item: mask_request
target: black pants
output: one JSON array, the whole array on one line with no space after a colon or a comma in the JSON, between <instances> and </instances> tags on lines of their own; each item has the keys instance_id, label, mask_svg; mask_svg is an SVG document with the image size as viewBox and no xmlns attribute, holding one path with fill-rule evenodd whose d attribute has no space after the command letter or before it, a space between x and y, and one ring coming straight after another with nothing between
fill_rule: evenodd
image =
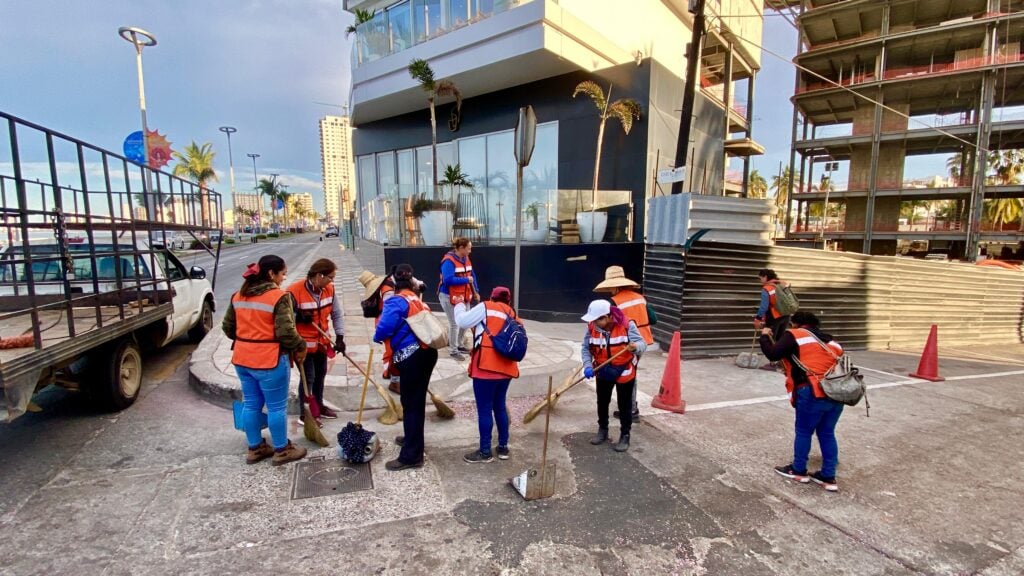
<instances>
[{"instance_id":1,"label":"black pants","mask_svg":"<svg viewBox=\"0 0 1024 576\"><path fill-rule=\"evenodd\" d=\"M766 319L766 326L772 330L775 342L778 342L789 327L790 323L790 316L786 315L787 316L782 316L772 319Z\"/></svg>"},{"instance_id":2,"label":"black pants","mask_svg":"<svg viewBox=\"0 0 1024 576\"><path fill-rule=\"evenodd\" d=\"M303 366L309 393L315 400L318 406L322 408L324 405L323 399L325 378L327 373L328 358L326 354L321 352L311 352L306 355ZM299 400L301 404L306 401L300 387L299 394Z\"/></svg>"},{"instance_id":3,"label":"black pants","mask_svg":"<svg viewBox=\"0 0 1024 576\"><path fill-rule=\"evenodd\" d=\"M401 463L412 464L422 462L424 453L424 438L425 406L427 390L433 370L438 358L438 351L430 348L421 348L396 365L400 375L400 399L404 414L403 422L404 440L398 459Z\"/></svg>"},{"instance_id":4,"label":"black pants","mask_svg":"<svg viewBox=\"0 0 1024 576\"><path fill-rule=\"evenodd\" d=\"M613 389L615 390L619 411L620 431L623 435L630 433L632 421L631 411L632 407L632 393L636 383L635 378L626 383L618 384L612 381L599 378L596 380L597 398L598 422L600 428L608 428L609 422L609 406Z\"/></svg>"}]
</instances>

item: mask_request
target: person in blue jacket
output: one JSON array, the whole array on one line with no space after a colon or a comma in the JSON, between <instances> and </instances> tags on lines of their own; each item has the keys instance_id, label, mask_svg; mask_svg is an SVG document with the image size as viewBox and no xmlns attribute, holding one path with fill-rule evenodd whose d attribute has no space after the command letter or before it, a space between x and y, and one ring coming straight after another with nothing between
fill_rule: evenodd
<instances>
[{"instance_id":1,"label":"person in blue jacket","mask_svg":"<svg viewBox=\"0 0 1024 576\"><path fill-rule=\"evenodd\" d=\"M441 262L438 295L441 306L449 320L449 352L451 357L460 361L465 359L465 354L470 351L462 345L467 329L459 329L454 314L455 309L464 303L474 306L480 301L479 289L476 273L470 258L472 243L465 237L454 238L452 250L446 253Z\"/></svg>"},{"instance_id":2,"label":"person in blue jacket","mask_svg":"<svg viewBox=\"0 0 1024 576\"><path fill-rule=\"evenodd\" d=\"M437 351L424 345L415 335L406 320L409 316L426 308L418 294L418 283L413 276L413 268L407 264L399 264L393 271L396 295L384 300L382 312L372 340L377 343L389 342L392 353L390 373L398 373L400 384L400 398L404 413L403 424L404 437L398 440L401 450L397 458L386 463L386 469L394 471L422 467L424 456L424 429L427 388L438 357Z\"/></svg>"}]
</instances>

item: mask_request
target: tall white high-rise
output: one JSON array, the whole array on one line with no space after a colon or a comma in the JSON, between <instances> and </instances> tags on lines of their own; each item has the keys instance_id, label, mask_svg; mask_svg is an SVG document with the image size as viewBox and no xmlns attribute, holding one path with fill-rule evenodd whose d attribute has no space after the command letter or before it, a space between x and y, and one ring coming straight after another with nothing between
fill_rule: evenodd
<instances>
[{"instance_id":1,"label":"tall white high-rise","mask_svg":"<svg viewBox=\"0 0 1024 576\"><path fill-rule=\"evenodd\" d=\"M324 214L329 224L339 224L341 219L351 209L352 193L352 182L351 125L349 116L324 116L319 122L321 149L323 188L325 200Z\"/></svg>"}]
</instances>

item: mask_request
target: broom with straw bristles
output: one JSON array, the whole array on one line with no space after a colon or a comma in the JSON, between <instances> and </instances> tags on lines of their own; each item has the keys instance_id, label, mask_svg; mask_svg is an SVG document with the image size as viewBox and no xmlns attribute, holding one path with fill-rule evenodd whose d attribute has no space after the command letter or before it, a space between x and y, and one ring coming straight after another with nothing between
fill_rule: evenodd
<instances>
[{"instance_id":1,"label":"broom with straw bristles","mask_svg":"<svg viewBox=\"0 0 1024 576\"><path fill-rule=\"evenodd\" d=\"M303 416L303 427L304 437L308 440L317 444L322 447L328 447L329 443L320 430L318 422L313 416L308 403L303 402L301 408ZM307 382L305 372L301 364L296 363L299 370L300 378L300 384L302 388L302 395L307 398L311 398L308 394Z\"/></svg>"},{"instance_id":2,"label":"broom with straw bristles","mask_svg":"<svg viewBox=\"0 0 1024 576\"><path fill-rule=\"evenodd\" d=\"M392 425L402 420L404 416L401 406L395 402L385 389L374 380L368 376L368 372L364 371L360 365L347 355L343 355L359 372L370 380L374 384L375 388L385 402L385 412L378 417L378 422L385 425ZM334 339L315 323L313 325L330 344L330 348L328 348L328 355L333 357L334 353Z\"/></svg>"},{"instance_id":3,"label":"broom with straw bristles","mask_svg":"<svg viewBox=\"0 0 1024 576\"><path fill-rule=\"evenodd\" d=\"M523 423L528 424L533 420L547 407L554 408L559 398L574 386L586 379L586 377L575 378L583 370L582 364L574 373L567 377L562 386L553 393L550 394L531 408L524 416ZM594 373L610 363L621 354L629 350L628 348L624 348L604 362L595 367Z\"/></svg>"},{"instance_id":4,"label":"broom with straw bristles","mask_svg":"<svg viewBox=\"0 0 1024 576\"><path fill-rule=\"evenodd\" d=\"M454 410L428 388L427 392L430 396L439 417L446 419L454 418L455 414ZM377 388L380 393L385 399L389 406L397 406L393 411L399 415L396 421L402 419L403 416L400 405L397 405L394 400L386 390L371 377L370 380ZM366 375L362 368L351 359L346 356L362 374ZM384 417L388 415L388 411L378 419L382 423L387 424L389 423L384 421Z\"/></svg>"}]
</instances>

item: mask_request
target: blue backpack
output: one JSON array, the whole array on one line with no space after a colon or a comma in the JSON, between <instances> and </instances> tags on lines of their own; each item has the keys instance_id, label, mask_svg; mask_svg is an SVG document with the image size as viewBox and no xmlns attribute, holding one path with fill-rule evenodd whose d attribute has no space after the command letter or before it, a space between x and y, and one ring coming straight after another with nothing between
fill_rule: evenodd
<instances>
[{"instance_id":1,"label":"blue backpack","mask_svg":"<svg viewBox=\"0 0 1024 576\"><path fill-rule=\"evenodd\" d=\"M517 362L522 360L525 356L527 350L528 338L524 327L512 316L508 316L499 332L494 335L489 331L485 321L483 326L484 330L491 338L492 343L496 352L509 359Z\"/></svg>"}]
</instances>

